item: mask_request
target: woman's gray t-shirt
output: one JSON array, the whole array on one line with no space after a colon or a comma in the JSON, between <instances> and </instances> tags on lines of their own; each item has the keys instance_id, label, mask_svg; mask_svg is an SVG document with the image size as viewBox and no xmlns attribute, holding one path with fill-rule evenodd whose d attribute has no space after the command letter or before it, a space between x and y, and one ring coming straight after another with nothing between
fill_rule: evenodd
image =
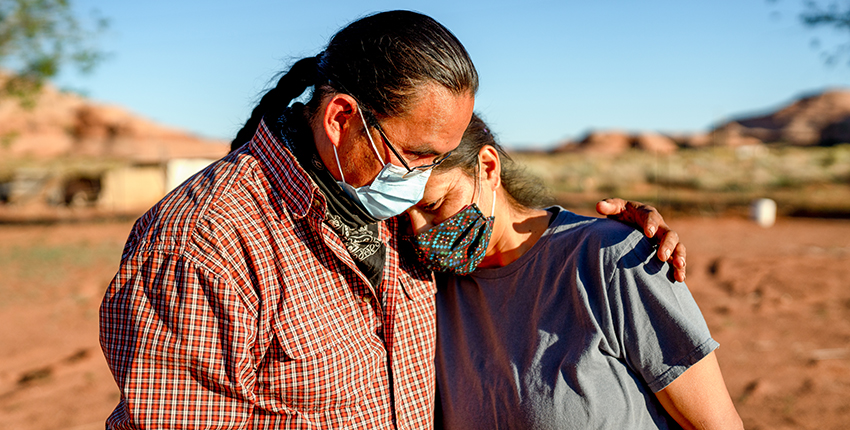
<instances>
[{"instance_id":1,"label":"woman's gray t-shirt","mask_svg":"<svg viewBox=\"0 0 850 430\"><path fill-rule=\"evenodd\" d=\"M684 284L674 282L668 265L655 258L653 246L637 231L618 222L580 216L554 206L555 218L539 241L518 260L502 268L476 270L470 277L438 277L437 312L438 328L436 364L438 392L436 425L447 428L588 429L638 429L679 428L666 413L652 393L662 389L717 347L694 300Z\"/></svg>"}]
</instances>

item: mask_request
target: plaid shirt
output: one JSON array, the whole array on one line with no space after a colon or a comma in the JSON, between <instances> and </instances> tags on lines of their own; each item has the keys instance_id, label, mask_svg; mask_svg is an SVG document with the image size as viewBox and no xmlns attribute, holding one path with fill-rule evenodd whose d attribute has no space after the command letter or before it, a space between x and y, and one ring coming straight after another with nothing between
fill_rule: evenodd
<instances>
[{"instance_id":1,"label":"plaid shirt","mask_svg":"<svg viewBox=\"0 0 850 430\"><path fill-rule=\"evenodd\" d=\"M137 221L126 244L119 269L105 295L100 312L100 342L121 393L121 401L107 420L107 429L178 428L230 429L243 428L367 428L430 429L432 425L435 332L434 283L430 273L402 260L399 254L399 221L392 219L380 224L380 239L388 246L382 284L374 289L356 266L340 239L323 222L327 203L314 182L262 122L250 144L216 162L171 193Z\"/></svg>"}]
</instances>

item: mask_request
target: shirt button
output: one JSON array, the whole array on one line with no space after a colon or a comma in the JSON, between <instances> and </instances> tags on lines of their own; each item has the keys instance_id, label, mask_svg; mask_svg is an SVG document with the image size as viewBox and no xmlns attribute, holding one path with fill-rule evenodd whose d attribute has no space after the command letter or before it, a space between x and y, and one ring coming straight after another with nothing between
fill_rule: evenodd
<instances>
[{"instance_id":1,"label":"shirt button","mask_svg":"<svg viewBox=\"0 0 850 430\"><path fill-rule=\"evenodd\" d=\"M371 297L369 296L364 296L362 299L363 302L367 304L369 304L371 301Z\"/></svg>"}]
</instances>

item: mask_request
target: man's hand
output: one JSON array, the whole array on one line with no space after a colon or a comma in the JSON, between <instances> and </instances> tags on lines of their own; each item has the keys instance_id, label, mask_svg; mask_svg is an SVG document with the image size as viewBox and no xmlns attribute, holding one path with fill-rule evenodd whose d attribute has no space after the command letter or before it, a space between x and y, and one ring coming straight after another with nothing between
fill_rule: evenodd
<instances>
[{"instance_id":1,"label":"man's hand","mask_svg":"<svg viewBox=\"0 0 850 430\"><path fill-rule=\"evenodd\" d=\"M684 282L686 275L686 250L684 245L679 242L678 234L670 229L658 211L653 207L638 202L628 201L617 198L611 198L598 202L596 206L597 212L610 218L633 226L642 229L647 237L654 238L658 245L657 256L662 261L670 261L674 271L674 278L680 282Z\"/></svg>"}]
</instances>

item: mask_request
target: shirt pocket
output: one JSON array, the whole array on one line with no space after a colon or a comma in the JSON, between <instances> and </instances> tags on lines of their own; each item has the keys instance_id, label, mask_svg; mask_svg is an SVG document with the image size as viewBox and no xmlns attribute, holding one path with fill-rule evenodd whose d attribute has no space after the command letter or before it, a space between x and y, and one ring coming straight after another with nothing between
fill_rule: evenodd
<instances>
[{"instance_id":1,"label":"shirt pocket","mask_svg":"<svg viewBox=\"0 0 850 430\"><path fill-rule=\"evenodd\" d=\"M384 353L380 342L374 334L369 333L356 308L342 308L316 299L310 306L279 311L276 316L273 329L276 340L271 346L258 373L258 383L272 404L266 406L272 410L295 410L307 413L313 412L332 411L340 418L362 403L363 396L372 391L376 372L383 364Z\"/></svg>"}]
</instances>

